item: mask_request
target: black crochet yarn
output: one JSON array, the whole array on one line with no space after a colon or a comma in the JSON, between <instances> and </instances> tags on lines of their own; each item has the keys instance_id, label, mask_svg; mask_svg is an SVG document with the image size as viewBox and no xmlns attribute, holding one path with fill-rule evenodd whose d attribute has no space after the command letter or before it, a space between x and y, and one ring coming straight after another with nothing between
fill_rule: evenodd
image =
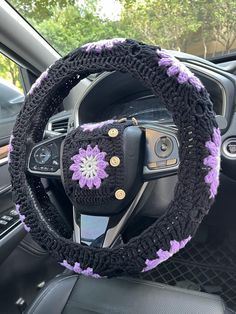
<instances>
[{"instance_id":1,"label":"black crochet yarn","mask_svg":"<svg viewBox=\"0 0 236 314\"><path fill-rule=\"evenodd\" d=\"M20 217L27 230L31 231L33 238L46 249L61 263L66 267L84 275L93 276L97 278L105 276L109 277L146 271L155 267L185 246L195 233L198 226L209 209L215 196L219 182L220 135L212 109L212 105L207 92L200 81L181 63L166 52L157 47L147 45L133 40L123 39L114 39L85 45L55 62L36 82L25 99L25 103L18 117L14 128L10 146L10 160L9 167L15 199ZM42 139L44 129L50 117L75 85L88 74L114 70L124 72L129 72L152 90L154 94L161 97L166 106L172 113L174 121L178 129L180 164L175 195L165 215L158 220L138 237L132 239L125 245L110 249L100 249L83 246L72 242L70 230L66 230L45 192L39 179L31 177L26 171L27 146L29 142L36 143Z\"/></svg>"}]
</instances>

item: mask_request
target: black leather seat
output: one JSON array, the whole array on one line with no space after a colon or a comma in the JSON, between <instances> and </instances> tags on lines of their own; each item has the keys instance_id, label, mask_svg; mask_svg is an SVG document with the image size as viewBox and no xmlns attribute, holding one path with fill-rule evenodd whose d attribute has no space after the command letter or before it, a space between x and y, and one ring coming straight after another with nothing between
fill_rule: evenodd
<instances>
[{"instance_id":1,"label":"black leather seat","mask_svg":"<svg viewBox=\"0 0 236 314\"><path fill-rule=\"evenodd\" d=\"M66 314L93 314L97 313L116 314L198 314L223 314L234 313L227 310L221 298L217 296L173 287L147 281L126 278L112 279L99 279L87 278L73 275L62 275L57 277L48 284L40 293L26 312L28 314L57 314L61 313Z\"/></svg>"}]
</instances>

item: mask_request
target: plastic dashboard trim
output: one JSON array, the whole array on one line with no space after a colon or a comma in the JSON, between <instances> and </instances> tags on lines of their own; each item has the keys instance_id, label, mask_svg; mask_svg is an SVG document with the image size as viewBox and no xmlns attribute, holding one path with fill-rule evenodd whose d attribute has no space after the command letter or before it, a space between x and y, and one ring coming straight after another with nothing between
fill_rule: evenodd
<instances>
[{"instance_id":1,"label":"plastic dashboard trim","mask_svg":"<svg viewBox=\"0 0 236 314\"><path fill-rule=\"evenodd\" d=\"M208 63L201 66L195 63L190 63L183 60L186 65L192 70L196 73L210 79L216 83L220 88L222 92L223 103L222 106L222 115L220 115L226 119L227 124L226 128L222 130L222 133L225 133L229 125L231 118L234 106L235 105L233 101L235 93L235 87L233 83L233 75L224 72L223 70L221 71L217 68L214 67L210 68ZM80 111L81 105L84 100L94 88L98 84L103 80L113 74L115 72L104 72L95 79L89 86L86 90L79 98L76 104L71 118L69 124L70 124L76 127L80 124ZM81 121L85 123L89 121ZM235 82L236 85L236 79Z\"/></svg>"}]
</instances>

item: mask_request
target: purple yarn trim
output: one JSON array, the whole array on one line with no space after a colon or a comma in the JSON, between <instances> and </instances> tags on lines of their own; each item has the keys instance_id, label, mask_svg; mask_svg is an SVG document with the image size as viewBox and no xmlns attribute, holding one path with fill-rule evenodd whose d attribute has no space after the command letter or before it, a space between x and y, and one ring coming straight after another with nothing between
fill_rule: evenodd
<instances>
[{"instance_id":1,"label":"purple yarn trim","mask_svg":"<svg viewBox=\"0 0 236 314\"><path fill-rule=\"evenodd\" d=\"M108 177L108 175L105 170L109 163L105 161L106 152L101 152L97 145L93 149L89 144L86 149L80 148L79 153L75 155L71 158L74 162L69 169L74 172L72 176L72 180L78 181L81 188L86 186L91 190L94 186L97 190L101 186L102 180Z\"/></svg>"},{"instance_id":2,"label":"purple yarn trim","mask_svg":"<svg viewBox=\"0 0 236 314\"><path fill-rule=\"evenodd\" d=\"M61 263L60 264L68 269L77 273L80 274L87 276L89 276L95 278L101 278L101 276L93 272L93 269L89 267L83 270L80 266L80 263L75 262L74 266L71 265L65 260Z\"/></svg>"},{"instance_id":3,"label":"purple yarn trim","mask_svg":"<svg viewBox=\"0 0 236 314\"><path fill-rule=\"evenodd\" d=\"M34 83L33 85L32 83L31 89L30 87L29 94L33 95L31 94L34 92L35 88L38 88L43 80L47 78L48 74L48 69L45 70L45 71L41 73L41 74Z\"/></svg>"},{"instance_id":4,"label":"purple yarn trim","mask_svg":"<svg viewBox=\"0 0 236 314\"><path fill-rule=\"evenodd\" d=\"M161 263L165 261L171 257L181 249L184 248L187 243L191 240L191 236L189 236L189 237L185 239L180 241L172 240L170 242L170 249L165 251L166 250L159 249L156 254L157 256L157 258L152 260L147 259L145 262L146 266L142 271L142 272L146 272L155 268L156 267Z\"/></svg>"},{"instance_id":5,"label":"purple yarn trim","mask_svg":"<svg viewBox=\"0 0 236 314\"><path fill-rule=\"evenodd\" d=\"M220 154L221 140L220 129L218 128L214 128L212 137L212 141L207 141L205 145L208 150L210 154L208 157L204 158L203 162L205 166L209 167L210 170L204 179L206 183L210 185L210 198L214 198L216 196L219 183L220 162Z\"/></svg>"},{"instance_id":6,"label":"purple yarn trim","mask_svg":"<svg viewBox=\"0 0 236 314\"><path fill-rule=\"evenodd\" d=\"M81 125L81 127L83 130L84 131L88 131L92 132L94 130L98 128L102 128L105 125L111 124L115 121L113 120L106 120L108 121L104 121L96 123L89 123Z\"/></svg>"},{"instance_id":7,"label":"purple yarn trim","mask_svg":"<svg viewBox=\"0 0 236 314\"><path fill-rule=\"evenodd\" d=\"M203 84L201 82L184 64L174 57L170 55L167 51L163 50L157 50L157 53L160 58L158 62L158 65L167 69L167 75L171 77L176 76L177 77L177 81L181 84L188 83L195 87L198 91L199 91L204 88Z\"/></svg>"},{"instance_id":8,"label":"purple yarn trim","mask_svg":"<svg viewBox=\"0 0 236 314\"><path fill-rule=\"evenodd\" d=\"M124 38L116 38L112 39L102 40L96 42L88 43L82 46L82 48L85 48L85 51L88 52L92 50L95 50L97 52L101 52L104 48L107 49L111 49L114 45L125 42L126 39Z\"/></svg>"},{"instance_id":9,"label":"purple yarn trim","mask_svg":"<svg viewBox=\"0 0 236 314\"><path fill-rule=\"evenodd\" d=\"M31 230L29 226L26 225L24 221L25 219L25 215L23 215L21 214L19 208L20 210L20 205L18 204L16 204L16 211L19 216L19 218L23 225L24 229L28 232L30 232L30 230Z\"/></svg>"},{"instance_id":10,"label":"purple yarn trim","mask_svg":"<svg viewBox=\"0 0 236 314\"><path fill-rule=\"evenodd\" d=\"M12 136L11 134L8 146L8 157L7 155L8 159L8 163L10 163L11 162L10 155L13 151L13 148L12 141L14 138L13 134Z\"/></svg>"}]
</instances>

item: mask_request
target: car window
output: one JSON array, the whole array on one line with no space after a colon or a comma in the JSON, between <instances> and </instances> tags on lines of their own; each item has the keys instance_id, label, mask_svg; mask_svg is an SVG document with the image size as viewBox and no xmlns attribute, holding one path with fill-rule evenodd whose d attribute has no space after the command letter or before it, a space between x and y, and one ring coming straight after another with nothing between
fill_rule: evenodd
<instances>
[{"instance_id":1,"label":"car window","mask_svg":"<svg viewBox=\"0 0 236 314\"><path fill-rule=\"evenodd\" d=\"M0 139L9 136L12 130L16 117L20 110L23 104L25 96L24 95L23 88L20 77L20 69L18 65L10 59L4 55L0 53Z\"/></svg>"},{"instance_id":2,"label":"car window","mask_svg":"<svg viewBox=\"0 0 236 314\"><path fill-rule=\"evenodd\" d=\"M149 44L159 45L163 48L177 50L208 58L227 55L236 53L236 0L230 0L160 0L44 0L24 1L22 0L8 0L15 8L45 38L57 51L63 55L85 43L116 37L133 38Z\"/></svg>"}]
</instances>

